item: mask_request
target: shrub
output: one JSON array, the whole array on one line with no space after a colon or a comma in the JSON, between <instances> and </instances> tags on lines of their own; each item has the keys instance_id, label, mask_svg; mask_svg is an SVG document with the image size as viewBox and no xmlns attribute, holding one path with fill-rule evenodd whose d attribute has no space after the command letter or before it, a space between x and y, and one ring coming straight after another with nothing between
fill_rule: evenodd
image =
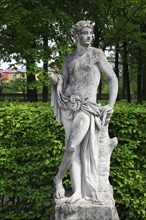
<instances>
[{"instance_id":1,"label":"shrub","mask_svg":"<svg viewBox=\"0 0 146 220\"><path fill-rule=\"evenodd\" d=\"M23 219L47 219L52 209L52 201L54 190L53 181L52 181L59 165L61 156L63 152L63 140L64 142L63 128L55 121L52 110L48 105L32 104L11 104L8 106L0 108L0 152L1 156L0 161L1 185L0 187L1 195L1 219L12 219L16 220Z\"/></svg>"},{"instance_id":2,"label":"shrub","mask_svg":"<svg viewBox=\"0 0 146 220\"><path fill-rule=\"evenodd\" d=\"M111 182L114 187L114 196L118 209L119 214L121 219L126 220L137 220L146 219L146 202L145 179L146 175L145 170L146 166L145 162L146 152L146 131L145 127L146 123L146 110L145 106L140 106L124 104L118 104L115 109L115 112L112 118L110 126L110 132L112 137L114 135L118 137L118 141L119 143L112 155L111 166Z\"/></svg>"},{"instance_id":3,"label":"shrub","mask_svg":"<svg viewBox=\"0 0 146 220\"><path fill-rule=\"evenodd\" d=\"M18 220L25 219L44 220L48 219L52 211L54 190L53 181L53 177L58 169L64 149L64 128L56 122L54 117L52 108L47 104L38 103L26 104L12 103L14 104L2 104L0 108L0 152L1 156L0 161L0 176L1 180L0 185L1 198L0 205L0 218L5 219ZM119 215L121 220L131 220L146 219L146 211L145 175L144 170L146 166L144 163L145 158L146 132L145 128L146 120L146 109L135 105L117 104L115 111L110 124L110 137L117 136L119 141L118 145L114 151L112 156L110 178L111 182L114 187L114 196ZM67 188L69 180L67 175L63 180Z\"/></svg>"}]
</instances>

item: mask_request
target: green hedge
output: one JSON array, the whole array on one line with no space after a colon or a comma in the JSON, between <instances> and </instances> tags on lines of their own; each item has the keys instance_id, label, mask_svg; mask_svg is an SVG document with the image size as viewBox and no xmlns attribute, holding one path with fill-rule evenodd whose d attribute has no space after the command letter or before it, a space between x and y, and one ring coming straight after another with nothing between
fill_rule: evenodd
<instances>
[{"instance_id":1,"label":"green hedge","mask_svg":"<svg viewBox=\"0 0 146 220\"><path fill-rule=\"evenodd\" d=\"M28 104L11 104L10 106L2 107L0 109L0 152L1 156L0 161L0 169L1 183L0 187L1 195L1 214L0 219L11 219L15 220L20 219L48 219L48 217L52 208L52 200L54 191L53 180L52 182L53 177L57 171L63 150L63 128L58 124L56 122L54 118L52 109L48 105Z\"/></svg>"},{"instance_id":2,"label":"green hedge","mask_svg":"<svg viewBox=\"0 0 146 220\"><path fill-rule=\"evenodd\" d=\"M21 219L48 220L52 211L54 190L53 181L53 177L56 173L64 150L64 128L56 122L54 117L52 108L47 104L38 103L32 104L23 104L15 103L9 104L1 105L0 110L0 177L0 190L1 194L0 209L0 219L21 220ZM131 220L146 219L146 203L145 180L146 175L144 172L146 165L144 164L146 151L146 108L142 106L117 104L110 126L110 137L117 136L119 141L117 148L113 152L111 164L111 173L110 180L114 187L114 196L119 214L121 220ZM68 175L63 180L68 188Z\"/></svg>"},{"instance_id":3,"label":"green hedge","mask_svg":"<svg viewBox=\"0 0 146 220\"><path fill-rule=\"evenodd\" d=\"M118 137L118 141L119 143L112 155L111 166L111 181L114 187L115 199L117 203L118 211L122 220L139 220L146 219L146 170L145 172L146 164L146 106L141 106L124 104L120 104L116 106L115 111L110 126L110 133Z\"/></svg>"}]
</instances>

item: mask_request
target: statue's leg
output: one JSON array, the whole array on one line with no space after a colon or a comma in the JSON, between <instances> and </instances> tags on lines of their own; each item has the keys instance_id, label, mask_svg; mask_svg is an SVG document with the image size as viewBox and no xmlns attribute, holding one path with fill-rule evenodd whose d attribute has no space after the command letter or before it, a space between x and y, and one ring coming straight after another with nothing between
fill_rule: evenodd
<instances>
[{"instance_id":1,"label":"statue's leg","mask_svg":"<svg viewBox=\"0 0 146 220\"><path fill-rule=\"evenodd\" d=\"M62 118L61 119L63 123L65 131L65 145L67 145L67 142L69 138L71 130L72 124L72 120L68 120L68 111L64 112L63 110ZM57 174L54 178L55 187L56 187L55 197L59 199L59 198L63 198L65 195L65 190L62 183L62 177L58 178L60 177L57 177Z\"/></svg>"},{"instance_id":2,"label":"statue's leg","mask_svg":"<svg viewBox=\"0 0 146 220\"><path fill-rule=\"evenodd\" d=\"M68 198L66 202L72 203L76 201L81 198L82 198L81 191L81 168L80 151L80 146L78 146L76 150L76 154L72 162L70 169L71 180L73 192L73 195L69 198Z\"/></svg>"},{"instance_id":3,"label":"statue's leg","mask_svg":"<svg viewBox=\"0 0 146 220\"><path fill-rule=\"evenodd\" d=\"M78 113L77 113L72 123L70 134L70 135L67 142L67 148L63 156L62 161L60 165L59 170L55 178L54 177L54 181L56 185L56 198L60 198L64 196L63 192L59 192L62 191L62 179L64 174L70 167L73 164L74 167L78 166L81 170L79 154L79 149L77 152L77 146L80 144L87 132L90 124L90 117L85 113L81 111ZM73 194L72 198L69 202L73 202L78 199L74 197L76 197L74 194L80 194L80 198L81 196L81 189L80 185L76 189L76 187L78 184L77 176L76 175L75 168L71 168L75 171L73 172L72 170L72 179L74 179L74 183L73 184L75 189L75 193ZM73 162L74 160L74 164Z\"/></svg>"},{"instance_id":4,"label":"statue's leg","mask_svg":"<svg viewBox=\"0 0 146 220\"><path fill-rule=\"evenodd\" d=\"M79 193L77 194L80 195L81 198L81 169L80 154L79 156L80 152L80 146L78 146L76 150L76 154L75 154L74 158L70 167L70 173L72 186L73 192ZM62 119L65 130L66 146L69 139L71 132L72 125L73 121L69 120L65 117L62 117ZM76 175L76 179L75 177Z\"/></svg>"}]
</instances>

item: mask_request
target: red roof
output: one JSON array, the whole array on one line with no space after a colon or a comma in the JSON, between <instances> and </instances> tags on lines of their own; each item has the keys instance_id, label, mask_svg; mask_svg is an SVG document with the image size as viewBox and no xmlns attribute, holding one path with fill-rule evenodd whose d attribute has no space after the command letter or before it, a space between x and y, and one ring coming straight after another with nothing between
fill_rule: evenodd
<instances>
[{"instance_id":1,"label":"red roof","mask_svg":"<svg viewBox=\"0 0 146 220\"><path fill-rule=\"evenodd\" d=\"M0 71L0 80L8 80L8 75L1 70Z\"/></svg>"}]
</instances>

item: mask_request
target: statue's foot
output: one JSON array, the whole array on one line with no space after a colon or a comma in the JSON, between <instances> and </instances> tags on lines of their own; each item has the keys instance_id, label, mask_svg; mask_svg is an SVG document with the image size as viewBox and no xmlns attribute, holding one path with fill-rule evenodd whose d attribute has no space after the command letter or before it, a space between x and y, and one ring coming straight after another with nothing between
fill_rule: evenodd
<instances>
[{"instance_id":1,"label":"statue's foot","mask_svg":"<svg viewBox=\"0 0 146 220\"><path fill-rule=\"evenodd\" d=\"M53 178L55 184L56 190L55 194L55 198L59 199L64 197L65 196L65 192L64 188L62 184L62 180L56 177L54 177L54 180Z\"/></svg>"},{"instance_id":2,"label":"statue's foot","mask_svg":"<svg viewBox=\"0 0 146 220\"><path fill-rule=\"evenodd\" d=\"M81 193L75 192L75 193L65 201L68 203L74 203L82 198Z\"/></svg>"}]
</instances>

